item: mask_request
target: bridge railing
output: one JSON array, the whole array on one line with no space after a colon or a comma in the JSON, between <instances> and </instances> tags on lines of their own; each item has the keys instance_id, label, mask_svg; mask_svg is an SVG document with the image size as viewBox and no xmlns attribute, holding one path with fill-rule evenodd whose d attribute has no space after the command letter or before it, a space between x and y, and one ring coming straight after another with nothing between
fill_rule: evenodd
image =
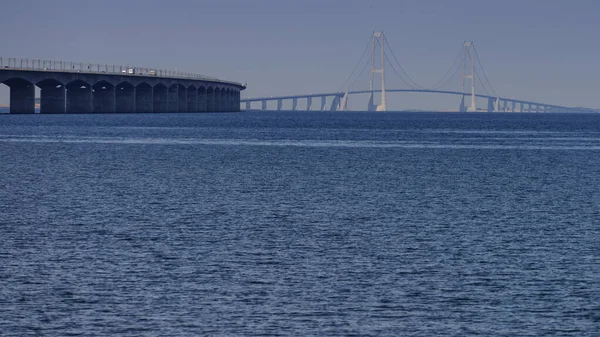
<instances>
[{"instance_id":1,"label":"bridge railing","mask_svg":"<svg viewBox=\"0 0 600 337\"><path fill-rule=\"evenodd\" d=\"M0 57L0 69L30 70L37 71L68 72L93 73L98 74L109 74L129 76L149 76L166 77L183 79L206 80L219 80L215 78L193 73L153 68L123 65L94 64L90 63L62 61L21 58L6 58Z\"/></svg>"}]
</instances>

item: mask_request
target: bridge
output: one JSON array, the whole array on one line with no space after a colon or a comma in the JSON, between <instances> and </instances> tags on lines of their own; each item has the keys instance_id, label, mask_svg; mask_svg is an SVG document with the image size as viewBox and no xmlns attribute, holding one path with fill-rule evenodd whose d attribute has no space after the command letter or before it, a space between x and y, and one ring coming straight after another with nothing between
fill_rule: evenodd
<instances>
[{"instance_id":1,"label":"bridge","mask_svg":"<svg viewBox=\"0 0 600 337\"><path fill-rule=\"evenodd\" d=\"M387 111L387 105L386 98L388 93L452 95L457 97L458 106L454 110L462 112L474 112L478 111L497 112L592 112L592 109L565 106L528 100L504 97L497 94L493 88L482 65L474 43L470 41L464 42L458 55L451 67L441 79L432 87L428 88L421 86L408 75L391 49L383 32L374 32L358 63L340 90L326 93L300 94L277 96L247 98L240 101L244 106L246 110L268 110L285 111L284 102L291 103L290 111L299 111L299 102L305 102L305 110L328 111L347 111L350 97L356 95L366 94L370 97L366 105L366 111ZM390 66L396 76L407 87L390 89L386 88L386 65ZM355 85L360 79L365 70L370 65L369 89L355 89ZM313 100L321 101L319 105L313 107ZM476 105L483 100L485 102L483 108ZM377 97L381 100L379 104L374 104ZM371 50L370 57L365 58L369 49ZM379 84L375 80L376 75L380 77ZM392 52L390 56L386 51L386 47ZM476 92L480 89L485 92Z\"/></svg>"},{"instance_id":2,"label":"bridge","mask_svg":"<svg viewBox=\"0 0 600 337\"><path fill-rule=\"evenodd\" d=\"M379 92L375 90L359 90L355 91L323 93L300 95L292 95L273 97L261 97L245 99L241 99L241 103L245 105L245 110L252 110L252 103L260 103L260 108L255 110L261 110L265 111L270 110L283 111L283 102L287 100L292 100L292 107L289 111L299 111L298 104L300 100L305 100L306 104L306 110L323 111L346 111L350 95L368 94L372 95ZM562 106L495 96L480 94L475 94L476 98L487 99L487 112L591 112L593 109L578 108ZM386 89L386 93L423 93L452 95L459 96L459 98L471 95L467 92L427 89ZM313 106L313 99L320 100L320 105L315 109ZM276 109L269 109L268 103L276 103ZM459 108L458 111L465 111L464 108Z\"/></svg>"},{"instance_id":3,"label":"bridge","mask_svg":"<svg viewBox=\"0 0 600 337\"><path fill-rule=\"evenodd\" d=\"M35 113L36 87L39 88L40 113L131 113L142 112L146 113L159 112L231 112L240 110L240 92L245 89L245 85L196 74L143 67L106 65L57 61L4 58L0 58L0 83L6 84L10 89L10 114Z\"/></svg>"}]
</instances>

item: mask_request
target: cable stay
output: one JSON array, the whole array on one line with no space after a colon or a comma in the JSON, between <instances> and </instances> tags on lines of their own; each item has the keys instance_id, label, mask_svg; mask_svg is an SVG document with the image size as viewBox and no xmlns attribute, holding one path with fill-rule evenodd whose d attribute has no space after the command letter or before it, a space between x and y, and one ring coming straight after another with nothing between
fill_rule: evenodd
<instances>
[{"instance_id":1,"label":"cable stay","mask_svg":"<svg viewBox=\"0 0 600 337\"><path fill-rule=\"evenodd\" d=\"M425 89L415 81L412 78L404 69L393 51L387 39L387 38L384 37L385 44L386 44L388 49L391 53L393 57L401 72L405 75L409 82L413 83L411 84L410 84L405 80L404 79L395 68L393 63L389 61L389 59L386 53L386 58L394 70L394 71L402 80L404 82L408 85L414 89Z\"/></svg>"},{"instance_id":2,"label":"cable stay","mask_svg":"<svg viewBox=\"0 0 600 337\"><path fill-rule=\"evenodd\" d=\"M494 96L497 96L496 92L490 82L486 74L482 64L481 62L477 51L476 48L472 48L475 52L475 56L478 64L482 71L484 77L490 89Z\"/></svg>"},{"instance_id":3,"label":"cable stay","mask_svg":"<svg viewBox=\"0 0 600 337\"><path fill-rule=\"evenodd\" d=\"M354 89L356 84L361 77L362 75L365 71L370 62L370 59L367 59L365 63L364 61L364 65L360 72L352 84L345 90L344 91L340 90L337 92L341 92L350 91Z\"/></svg>"},{"instance_id":4,"label":"cable stay","mask_svg":"<svg viewBox=\"0 0 600 337\"><path fill-rule=\"evenodd\" d=\"M342 92L343 90L355 74L357 69L362 63L365 56L371 45L371 43L370 38L359 60L351 73L348 77L343 83L341 87L339 88L338 92ZM366 60L369 62L370 58ZM357 76L360 77L360 76L361 75Z\"/></svg>"},{"instance_id":5,"label":"cable stay","mask_svg":"<svg viewBox=\"0 0 600 337\"><path fill-rule=\"evenodd\" d=\"M461 48L454 61L450 67L444 75L436 84L431 87L431 89L440 89L444 87L458 74L461 69L460 64L461 64L462 52L462 48ZM453 74L449 77L447 76L451 74L452 73Z\"/></svg>"}]
</instances>

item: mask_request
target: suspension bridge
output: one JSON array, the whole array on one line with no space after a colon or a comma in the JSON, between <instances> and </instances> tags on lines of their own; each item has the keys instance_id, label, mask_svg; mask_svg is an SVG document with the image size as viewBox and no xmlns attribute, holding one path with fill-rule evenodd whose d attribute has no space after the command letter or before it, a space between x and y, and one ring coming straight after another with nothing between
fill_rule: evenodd
<instances>
[{"instance_id":1,"label":"suspension bridge","mask_svg":"<svg viewBox=\"0 0 600 337\"><path fill-rule=\"evenodd\" d=\"M241 99L240 103L248 110L298 111L301 102L306 111L348 111L350 97L365 94L369 97L365 107L367 111L388 111L387 93L451 95L457 97L457 106L450 109L461 112L590 112L595 110L578 107L571 107L527 100L504 97L497 94L484 69L473 41L465 41L452 65L433 87L424 87L418 84L405 70L391 48L383 32L374 32L371 37L360 59L347 79L337 91L323 93L297 94L273 97L258 97ZM386 65L393 71L393 77L402 81L403 88L386 88ZM368 67L370 69L369 88L360 90L356 87ZM313 101L319 102L313 106Z\"/></svg>"}]
</instances>

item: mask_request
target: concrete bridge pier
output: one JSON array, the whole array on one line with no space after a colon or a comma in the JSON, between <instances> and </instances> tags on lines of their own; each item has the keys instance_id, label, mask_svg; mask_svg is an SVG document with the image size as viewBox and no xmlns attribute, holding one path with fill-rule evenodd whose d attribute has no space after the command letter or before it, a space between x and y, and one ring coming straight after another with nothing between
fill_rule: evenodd
<instances>
[{"instance_id":1,"label":"concrete bridge pier","mask_svg":"<svg viewBox=\"0 0 600 337\"><path fill-rule=\"evenodd\" d=\"M521 101L520 106L519 112L523 113L524 111L524 102L523 104Z\"/></svg>"},{"instance_id":2,"label":"concrete bridge pier","mask_svg":"<svg viewBox=\"0 0 600 337\"><path fill-rule=\"evenodd\" d=\"M321 102L320 111L324 111L326 105L326 101L327 97L326 96L322 96L321 98Z\"/></svg>"},{"instance_id":3,"label":"concrete bridge pier","mask_svg":"<svg viewBox=\"0 0 600 337\"><path fill-rule=\"evenodd\" d=\"M206 112L207 110L207 101L206 90L204 87L200 87L198 90L198 106L197 111L200 112Z\"/></svg>"},{"instance_id":4,"label":"concrete bridge pier","mask_svg":"<svg viewBox=\"0 0 600 337\"><path fill-rule=\"evenodd\" d=\"M334 96L332 103L330 107L330 111L337 111L339 107L340 103L340 97L338 96Z\"/></svg>"},{"instance_id":5,"label":"concrete bridge pier","mask_svg":"<svg viewBox=\"0 0 600 337\"><path fill-rule=\"evenodd\" d=\"M40 94L40 113L45 114L62 113L66 113L66 108L65 103L66 93L65 86L57 81L53 80L46 80L38 83L38 87L41 89Z\"/></svg>"},{"instance_id":6,"label":"concrete bridge pier","mask_svg":"<svg viewBox=\"0 0 600 337\"><path fill-rule=\"evenodd\" d=\"M177 112L188 112L187 107L187 89L184 85L178 84L177 87Z\"/></svg>"},{"instance_id":7,"label":"concrete bridge pier","mask_svg":"<svg viewBox=\"0 0 600 337\"><path fill-rule=\"evenodd\" d=\"M298 102L297 98L293 98L292 101L292 111L296 111L297 109Z\"/></svg>"},{"instance_id":8,"label":"concrete bridge pier","mask_svg":"<svg viewBox=\"0 0 600 337\"><path fill-rule=\"evenodd\" d=\"M516 103L517 102L513 101L511 103L511 112L514 112L512 113L516 112Z\"/></svg>"},{"instance_id":9,"label":"concrete bridge pier","mask_svg":"<svg viewBox=\"0 0 600 337\"><path fill-rule=\"evenodd\" d=\"M151 86L146 83L141 83L136 88L135 100L136 104L135 111L139 113L149 113L153 112L153 90Z\"/></svg>"},{"instance_id":10,"label":"concrete bridge pier","mask_svg":"<svg viewBox=\"0 0 600 337\"><path fill-rule=\"evenodd\" d=\"M159 84L153 87L153 112L163 113L168 112L168 89L164 84Z\"/></svg>"},{"instance_id":11,"label":"concrete bridge pier","mask_svg":"<svg viewBox=\"0 0 600 337\"><path fill-rule=\"evenodd\" d=\"M245 109L247 110L251 110L251 104L250 102L246 102L245 105Z\"/></svg>"},{"instance_id":12,"label":"concrete bridge pier","mask_svg":"<svg viewBox=\"0 0 600 337\"><path fill-rule=\"evenodd\" d=\"M224 111L229 112L233 111L232 102L232 96L231 92L227 89L223 92L225 93L224 98L225 96Z\"/></svg>"},{"instance_id":13,"label":"concrete bridge pier","mask_svg":"<svg viewBox=\"0 0 600 337\"><path fill-rule=\"evenodd\" d=\"M207 112L214 112L214 89L211 87L209 87L207 91Z\"/></svg>"},{"instance_id":14,"label":"concrete bridge pier","mask_svg":"<svg viewBox=\"0 0 600 337\"><path fill-rule=\"evenodd\" d=\"M492 98L488 98L488 106L487 111L490 112L494 112L494 106L495 100ZM464 106L464 102L463 104L460 105L463 106Z\"/></svg>"},{"instance_id":15,"label":"concrete bridge pier","mask_svg":"<svg viewBox=\"0 0 600 337\"><path fill-rule=\"evenodd\" d=\"M10 113L15 114L31 114L35 113L35 88L34 84L22 79L18 78L14 78L4 82L4 83L10 87Z\"/></svg>"},{"instance_id":16,"label":"concrete bridge pier","mask_svg":"<svg viewBox=\"0 0 600 337\"><path fill-rule=\"evenodd\" d=\"M92 86L92 113L115 113L115 89L113 85L107 82L101 81Z\"/></svg>"},{"instance_id":17,"label":"concrete bridge pier","mask_svg":"<svg viewBox=\"0 0 600 337\"><path fill-rule=\"evenodd\" d=\"M311 111L312 107L312 97L307 97L307 109L305 110L310 111Z\"/></svg>"},{"instance_id":18,"label":"concrete bridge pier","mask_svg":"<svg viewBox=\"0 0 600 337\"><path fill-rule=\"evenodd\" d=\"M168 107L167 112L177 112L179 108L178 103L179 92L178 94L179 85L177 84L173 84L169 86L168 91Z\"/></svg>"},{"instance_id":19,"label":"concrete bridge pier","mask_svg":"<svg viewBox=\"0 0 600 337\"><path fill-rule=\"evenodd\" d=\"M135 99L135 87L128 82L124 82L117 85L115 89L115 111L121 113L134 113L136 104Z\"/></svg>"},{"instance_id":20,"label":"concrete bridge pier","mask_svg":"<svg viewBox=\"0 0 600 337\"><path fill-rule=\"evenodd\" d=\"M80 80L75 81L70 83L66 86L67 91L66 98L67 96L66 113L88 113L92 112L92 90L91 86L87 83Z\"/></svg>"},{"instance_id":21,"label":"concrete bridge pier","mask_svg":"<svg viewBox=\"0 0 600 337\"><path fill-rule=\"evenodd\" d=\"M277 102L277 110L280 111L282 110L283 102L283 100L282 99L278 99Z\"/></svg>"},{"instance_id":22,"label":"concrete bridge pier","mask_svg":"<svg viewBox=\"0 0 600 337\"><path fill-rule=\"evenodd\" d=\"M263 100L262 103L261 109L262 111L266 111L267 109L267 100Z\"/></svg>"},{"instance_id":23,"label":"concrete bridge pier","mask_svg":"<svg viewBox=\"0 0 600 337\"><path fill-rule=\"evenodd\" d=\"M221 99L222 99L221 95L221 91L219 88L215 88L214 92L213 105L213 111L216 112L220 112L221 110Z\"/></svg>"},{"instance_id":24,"label":"concrete bridge pier","mask_svg":"<svg viewBox=\"0 0 600 337\"><path fill-rule=\"evenodd\" d=\"M187 98L187 107L186 111L189 112L198 112L198 91L195 86L192 85L187 88L187 94L186 92Z\"/></svg>"}]
</instances>

